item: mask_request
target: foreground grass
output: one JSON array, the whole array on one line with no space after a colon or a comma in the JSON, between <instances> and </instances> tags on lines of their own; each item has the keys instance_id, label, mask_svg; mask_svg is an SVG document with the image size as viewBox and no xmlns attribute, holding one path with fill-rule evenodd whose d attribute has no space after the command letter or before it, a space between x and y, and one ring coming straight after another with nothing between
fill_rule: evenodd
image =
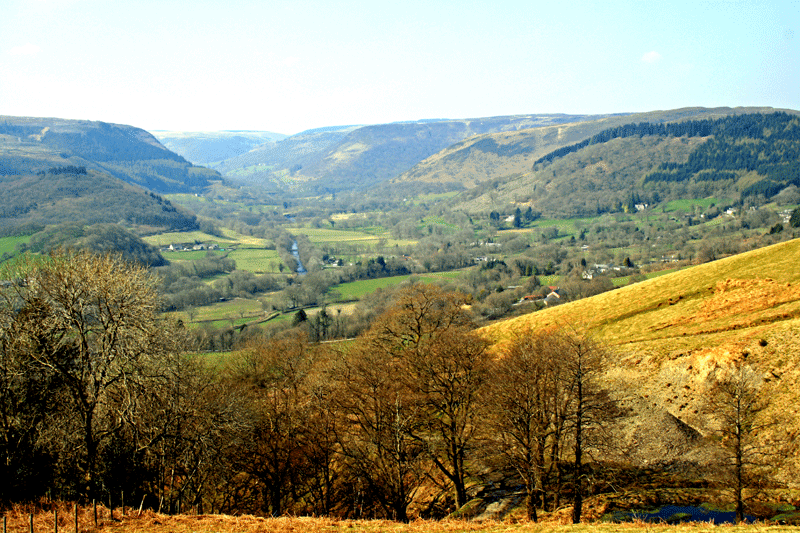
<instances>
[{"instance_id":1,"label":"foreground grass","mask_svg":"<svg viewBox=\"0 0 800 533\"><path fill-rule=\"evenodd\" d=\"M556 533L634 533L639 531L673 533L708 533L720 531L735 533L766 531L800 531L800 526L772 526L764 524L746 525L715 525L707 523L674 525L638 523L590 523L575 525L541 524L492 521L470 521L448 520L437 521L419 520L408 523L401 523L384 520L340 520L328 518L294 517L266 518L247 515L243 516L219 515L178 515L172 516L146 511L140 514L130 508L124 518L117 509L112 520L107 508L101 507L98 511L99 519L98 528L94 527L92 511L88 508L79 510L78 530L84 532L154 533L231 533L298 532L321 533L347 531L354 533L420 533L427 532L450 533L474 532L487 533ZM8 533L29 531L29 511L23 507L17 507L6 513ZM52 509L38 511L34 517L34 531L54 531L54 514ZM58 529L67 532L74 531L72 507L67 504L58 505Z\"/></svg>"},{"instance_id":2,"label":"foreground grass","mask_svg":"<svg viewBox=\"0 0 800 533\"><path fill-rule=\"evenodd\" d=\"M212 516L156 517L135 522L124 522L100 528L100 531L118 531L128 533L190 533L234 532L238 533L273 532L303 532L316 533L346 531L356 533L421 533L428 532L451 533L473 532L492 533L546 533L550 532L579 533L632 533L636 532L703 533L722 531L730 533L764 531L800 531L800 527L772 527L764 525L718 526L711 524L681 525L661 525L640 523L624 524L585 524L575 525L519 524L499 522L430 521L420 520L405 524L381 520L367 520L363 521L310 518L273 518Z\"/></svg>"}]
</instances>

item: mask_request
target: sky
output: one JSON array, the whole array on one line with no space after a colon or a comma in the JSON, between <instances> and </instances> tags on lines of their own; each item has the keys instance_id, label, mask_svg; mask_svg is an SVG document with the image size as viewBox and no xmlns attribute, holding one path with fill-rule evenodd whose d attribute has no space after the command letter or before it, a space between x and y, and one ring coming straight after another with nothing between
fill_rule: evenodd
<instances>
[{"instance_id":1,"label":"sky","mask_svg":"<svg viewBox=\"0 0 800 533\"><path fill-rule=\"evenodd\" d=\"M685 107L762 106L800 110L800 0L689 0L511 1L253 0L0 0L0 115L70 118L128 124L148 130L202 131L255 130L292 134L311 128L441 118L455 119L535 113L597 114L647 111Z\"/></svg>"}]
</instances>

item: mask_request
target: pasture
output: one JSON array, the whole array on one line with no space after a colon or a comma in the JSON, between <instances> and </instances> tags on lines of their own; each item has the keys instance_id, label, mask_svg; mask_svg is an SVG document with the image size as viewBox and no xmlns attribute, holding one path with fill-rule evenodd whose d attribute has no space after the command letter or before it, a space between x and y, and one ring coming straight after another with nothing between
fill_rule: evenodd
<instances>
[{"instance_id":1,"label":"pasture","mask_svg":"<svg viewBox=\"0 0 800 533\"><path fill-rule=\"evenodd\" d=\"M30 240L31 236L30 235L26 236L20 236L4 237L0 238L0 255L7 254L12 255L16 253L16 249L17 245L22 243L26 243Z\"/></svg>"},{"instance_id":2,"label":"pasture","mask_svg":"<svg viewBox=\"0 0 800 533\"><path fill-rule=\"evenodd\" d=\"M191 261L203 259L207 254L207 250L200 250L196 251L192 250L188 251L166 251L162 252L162 256L167 260L171 262Z\"/></svg>"},{"instance_id":3,"label":"pasture","mask_svg":"<svg viewBox=\"0 0 800 533\"><path fill-rule=\"evenodd\" d=\"M682 211L689 212L693 212L696 206L704 210L709 208L712 205L716 205L722 207L732 202L728 199L706 198L700 199L689 199L673 200L666 203L662 208L664 212Z\"/></svg>"},{"instance_id":4,"label":"pasture","mask_svg":"<svg viewBox=\"0 0 800 533\"><path fill-rule=\"evenodd\" d=\"M432 282L444 279L452 279L456 278L464 272L462 271L452 271L448 272L434 273L421 275L413 274L348 282L335 286L331 290L339 293L341 301L359 300L368 294L375 292L376 290L400 284L413 278L423 282Z\"/></svg>"},{"instance_id":5,"label":"pasture","mask_svg":"<svg viewBox=\"0 0 800 533\"><path fill-rule=\"evenodd\" d=\"M271 273L279 273L282 262L277 251L263 248L238 248L228 253L228 258L233 259L236 263L236 269L241 270L249 271L256 274Z\"/></svg>"},{"instance_id":6,"label":"pasture","mask_svg":"<svg viewBox=\"0 0 800 533\"><path fill-rule=\"evenodd\" d=\"M313 244L326 243L346 243L363 242L376 243L379 239L388 237L388 234L383 234L377 235L363 231L353 230L342 230L326 227L319 228L299 227L287 227L286 229L290 234L306 235Z\"/></svg>"},{"instance_id":7,"label":"pasture","mask_svg":"<svg viewBox=\"0 0 800 533\"><path fill-rule=\"evenodd\" d=\"M233 298L229 300L215 303L211 305L194 308L172 313L174 317L179 318L187 324L194 324L207 323L217 327L237 326L266 316L260 301L256 299Z\"/></svg>"}]
</instances>

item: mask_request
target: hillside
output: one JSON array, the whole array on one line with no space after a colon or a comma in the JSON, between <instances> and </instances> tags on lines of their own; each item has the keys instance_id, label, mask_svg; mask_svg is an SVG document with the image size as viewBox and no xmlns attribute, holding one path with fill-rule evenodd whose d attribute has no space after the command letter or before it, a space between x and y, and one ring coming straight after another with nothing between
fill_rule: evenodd
<instances>
[{"instance_id":1,"label":"hillside","mask_svg":"<svg viewBox=\"0 0 800 533\"><path fill-rule=\"evenodd\" d=\"M136 228L144 232L189 230L197 227L196 217L159 196L116 178L107 173L74 166L52 168L29 174L0 174L0 227L39 226L77 222L85 224L117 223Z\"/></svg>"},{"instance_id":2,"label":"hillside","mask_svg":"<svg viewBox=\"0 0 800 533\"><path fill-rule=\"evenodd\" d=\"M255 147L248 152L221 162L216 168L226 176L248 182L258 184L269 190L287 189L298 179L297 172L325 150L341 141L347 134L359 126L343 126L309 130L278 141L267 142Z\"/></svg>"},{"instance_id":3,"label":"hillside","mask_svg":"<svg viewBox=\"0 0 800 533\"><path fill-rule=\"evenodd\" d=\"M211 180L220 180L218 172L194 166L180 156L168 150L146 131L130 126L99 122L44 118L0 116L0 176L18 176L29 175L52 168L72 166L109 174L121 180L159 193L182 192L197 192L208 186Z\"/></svg>"},{"instance_id":4,"label":"hillside","mask_svg":"<svg viewBox=\"0 0 800 533\"><path fill-rule=\"evenodd\" d=\"M786 410L794 415L800 402L800 270L796 267L800 253L800 239L790 241L691 268L599 295L494 324L483 329L482 334L498 344L498 350L514 335L531 329L538 330L554 327L570 327L588 330L612 352L606 379L638 416L638 423L629 427L626 436L629 456L640 461L691 459L701 435L707 435L712 422L702 411L702 401L713 382L737 361L745 361L765 375L765 394L772 400L768 416L784 421L777 430L799 421L785 416ZM794 464L794 470L781 472L787 478L794 474L800 465Z\"/></svg>"},{"instance_id":5,"label":"hillside","mask_svg":"<svg viewBox=\"0 0 800 533\"><path fill-rule=\"evenodd\" d=\"M673 142L671 146L650 142L595 146L592 154L570 154L581 158L580 168L548 167L546 172L532 172L533 165L538 159L559 149L584 141L601 132L624 125L645 122L656 125L681 121L719 118L730 115L774 112L769 108L687 108L604 118L599 120L499 134L491 134L465 140L425 160L390 182L395 185L418 183L456 183L473 190L463 196L461 208L470 211L478 211L532 201L531 192L541 185L549 190L560 187L566 191L573 190L600 170L605 174L599 178L608 187L616 192L630 189L643 174L661 164L665 158L670 161L688 157L690 151ZM610 187L605 183L608 179L619 180L619 184ZM565 195L561 194L553 202L563 203ZM605 157L606 148L610 153Z\"/></svg>"},{"instance_id":6,"label":"hillside","mask_svg":"<svg viewBox=\"0 0 800 533\"><path fill-rule=\"evenodd\" d=\"M218 168L225 176L244 179L277 188L296 188L310 193L343 190L361 190L390 179L409 169L422 160L468 137L495 132L503 132L596 119L601 116L571 115L517 115L459 120L432 120L374 125L359 127L326 128L302 133L275 143L269 143L222 164Z\"/></svg>"},{"instance_id":7,"label":"hillside","mask_svg":"<svg viewBox=\"0 0 800 533\"><path fill-rule=\"evenodd\" d=\"M196 165L212 166L245 153L262 144L279 141L287 137L286 135L263 131L226 131L204 132L166 131L152 131L153 135L167 148Z\"/></svg>"}]
</instances>

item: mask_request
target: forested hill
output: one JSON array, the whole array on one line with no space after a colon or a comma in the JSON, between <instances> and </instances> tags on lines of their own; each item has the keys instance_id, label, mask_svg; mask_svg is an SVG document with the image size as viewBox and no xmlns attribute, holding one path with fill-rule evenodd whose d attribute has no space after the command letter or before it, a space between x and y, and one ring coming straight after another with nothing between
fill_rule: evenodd
<instances>
[{"instance_id":1,"label":"forested hill","mask_svg":"<svg viewBox=\"0 0 800 533\"><path fill-rule=\"evenodd\" d=\"M591 216L601 213L633 209L636 204L653 205L665 200L689 198L720 198L732 203L743 201L761 204L789 186L800 186L800 118L797 112L735 114L719 118L657 124L642 122L608 128L578 142L563 146L537 158L526 171L480 184L461 198L461 206L469 210L500 209L522 204L551 216Z\"/></svg>"},{"instance_id":2,"label":"forested hill","mask_svg":"<svg viewBox=\"0 0 800 533\"><path fill-rule=\"evenodd\" d=\"M107 173L126 182L137 185L158 193L185 192L198 192L208 185L210 181L222 179L215 171L193 165L180 156L168 150L146 131L130 126L97 122L60 119L0 116L0 176L29 176L51 168L73 166Z\"/></svg>"}]
</instances>

